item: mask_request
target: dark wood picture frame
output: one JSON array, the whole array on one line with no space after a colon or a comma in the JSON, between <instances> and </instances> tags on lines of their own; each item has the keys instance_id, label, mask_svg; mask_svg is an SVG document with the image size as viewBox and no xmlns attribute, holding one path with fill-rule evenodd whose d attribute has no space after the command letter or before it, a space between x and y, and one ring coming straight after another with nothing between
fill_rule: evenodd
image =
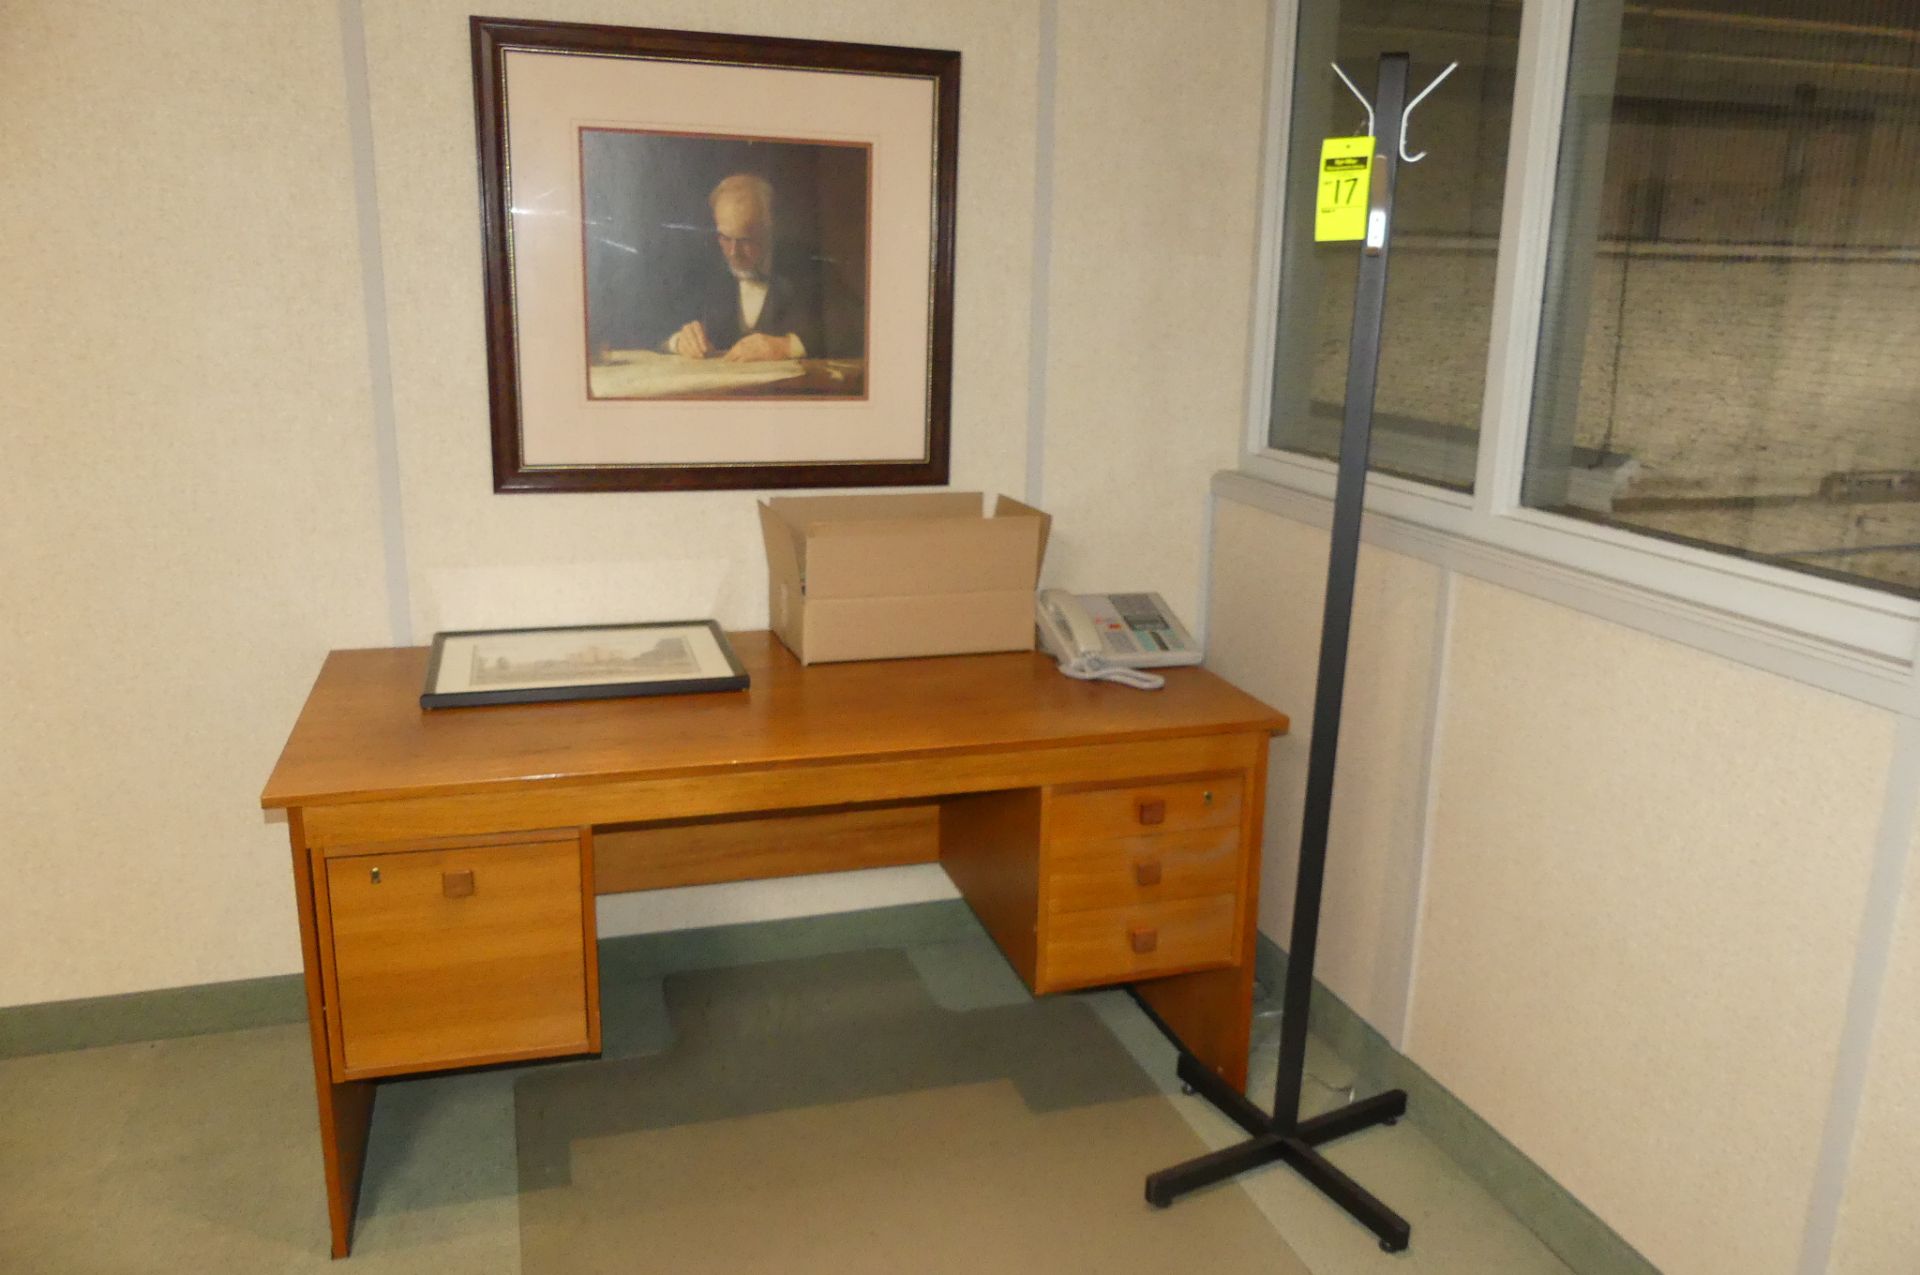
<instances>
[{"instance_id":1,"label":"dark wood picture frame","mask_svg":"<svg viewBox=\"0 0 1920 1275\"><path fill-rule=\"evenodd\" d=\"M484 267L485 313L494 485L496 492L556 492L944 485L948 480L960 53L951 51L476 16L470 19L474 81ZM812 71L827 75L903 77L929 81L931 93L931 221L927 231L928 306L922 454L913 459L830 456L799 461L758 458L632 463L588 457L561 463L527 464L525 454L528 390L522 370L523 340L518 319L506 57L517 50L682 65Z\"/></svg>"},{"instance_id":2,"label":"dark wood picture frame","mask_svg":"<svg viewBox=\"0 0 1920 1275\"><path fill-rule=\"evenodd\" d=\"M716 620L554 626L520 629L442 631L434 636L420 704L423 709L435 709L744 690L751 684L749 675ZM440 688L442 663L448 639L538 637L551 634L630 633L648 630L706 630L728 671L704 676L638 681L609 681L552 686L526 685L484 690L445 691Z\"/></svg>"}]
</instances>

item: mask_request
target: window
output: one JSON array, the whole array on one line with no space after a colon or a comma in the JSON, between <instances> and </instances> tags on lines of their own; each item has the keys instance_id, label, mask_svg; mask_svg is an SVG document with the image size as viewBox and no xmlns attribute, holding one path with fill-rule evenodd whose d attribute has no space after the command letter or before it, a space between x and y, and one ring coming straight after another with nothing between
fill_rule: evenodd
<instances>
[{"instance_id":1,"label":"window","mask_svg":"<svg viewBox=\"0 0 1920 1275\"><path fill-rule=\"evenodd\" d=\"M1409 147L1444 153L1444 161L1402 166L1396 194L1395 235L1372 455L1376 469L1464 490L1472 489L1490 335L1496 258L1514 86L1520 6L1491 0L1440 0L1415 6L1396 0L1300 3L1289 146L1293 156L1317 155L1321 137L1366 133L1365 109L1333 73L1335 61L1370 98L1381 52L1412 49L1414 92L1455 59L1461 66L1416 115ZM1356 269L1354 244L1314 244L1311 212L1287 218L1273 381L1270 445L1332 460L1338 454ZM1315 169L1310 163L1291 165L1286 198L1289 208L1310 210L1315 196Z\"/></svg>"},{"instance_id":2,"label":"window","mask_svg":"<svg viewBox=\"0 0 1920 1275\"><path fill-rule=\"evenodd\" d=\"M1920 596L1920 37L1910 5L1693 0L1655 8L1584 2L1576 6L1524 490L1525 504Z\"/></svg>"},{"instance_id":3,"label":"window","mask_svg":"<svg viewBox=\"0 0 1920 1275\"><path fill-rule=\"evenodd\" d=\"M1913 664L1920 639L1920 10L1909 0L1662 0L1277 0L1273 194L1282 212L1271 272L1272 366L1244 469L1312 502L1328 498L1341 414L1357 247L1311 241L1318 141L1364 129L1364 113L1327 64L1336 61L1368 92L1382 51L1409 51L1416 89L1456 58L1462 67L1412 114L1409 145L1430 158L1401 170L1375 426L1370 506L1450 560L1498 563L1619 607L1819 661L1878 688Z\"/></svg>"}]
</instances>

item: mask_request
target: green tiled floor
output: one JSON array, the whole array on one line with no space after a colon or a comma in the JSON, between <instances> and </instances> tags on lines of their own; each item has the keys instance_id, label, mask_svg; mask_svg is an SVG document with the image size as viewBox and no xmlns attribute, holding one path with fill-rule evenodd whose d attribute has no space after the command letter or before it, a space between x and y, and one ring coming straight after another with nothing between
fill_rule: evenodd
<instances>
[{"instance_id":1,"label":"green tiled floor","mask_svg":"<svg viewBox=\"0 0 1920 1275\"><path fill-rule=\"evenodd\" d=\"M519 1217L512 1123L514 1068L388 1084L381 1093L351 1266L329 1262L305 1026L285 1025L0 1060L0 1268L48 1275L218 1271L275 1272L313 1271L510 1273L520 1269ZM1383 1254L1373 1239L1284 1168L1267 1169L1223 1190L1244 1190L1316 1275L1420 1272L1424 1275L1560 1275L1568 1270L1425 1137L1414 1120L1341 1142L1332 1158L1413 1221L1415 1243L1404 1255ZM955 1011L1011 1003L1027 996L985 937L976 931L904 947L936 1002ZM1124 992L1100 992L1083 998L1209 1146L1235 1142L1240 1132L1199 1099L1179 1094L1170 1047ZM609 958L604 979L609 1053L644 1053L669 1043L649 948L630 959ZM1274 1032L1256 1030L1253 1093L1270 1093L1274 1067ZM1344 1085L1346 1064L1316 1044L1308 1069L1318 1079ZM1333 1106L1343 1095L1316 1083L1309 1100ZM701 959L723 965L740 956L717 950Z\"/></svg>"}]
</instances>

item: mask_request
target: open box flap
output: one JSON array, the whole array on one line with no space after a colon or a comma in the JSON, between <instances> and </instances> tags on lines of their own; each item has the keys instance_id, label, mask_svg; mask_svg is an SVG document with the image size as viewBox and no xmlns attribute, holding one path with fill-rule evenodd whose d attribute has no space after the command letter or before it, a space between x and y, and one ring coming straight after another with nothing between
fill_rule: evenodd
<instances>
[{"instance_id":1,"label":"open box flap","mask_svg":"<svg viewBox=\"0 0 1920 1275\"><path fill-rule=\"evenodd\" d=\"M768 555L770 574L776 578L785 576L798 583L804 576L805 538L803 529L779 517L771 507L772 502L762 501L758 507L764 542Z\"/></svg>"},{"instance_id":2,"label":"open box flap","mask_svg":"<svg viewBox=\"0 0 1920 1275\"><path fill-rule=\"evenodd\" d=\"M980 518L985 496L979 492L924 492L872 495L805 497L771 497L762 505L782 521L803 531L825 523L882 519L929 518Z\"/></svg>"},{"instance_id":3,"label":"open box flap","mask_svg":"<svg viewBox=\"0 0 1920 1275\"><path fill-rule=\"evenodd\" d=\"M1035 568L1035 580L1037 584L1040 569L1044 562L1050 532L1051 516L1036 508L1007 496L1002 495L997 497L992 516L996 518L1030 517L1038 520L1038 541Z\"/></svg>"}]
</instances>

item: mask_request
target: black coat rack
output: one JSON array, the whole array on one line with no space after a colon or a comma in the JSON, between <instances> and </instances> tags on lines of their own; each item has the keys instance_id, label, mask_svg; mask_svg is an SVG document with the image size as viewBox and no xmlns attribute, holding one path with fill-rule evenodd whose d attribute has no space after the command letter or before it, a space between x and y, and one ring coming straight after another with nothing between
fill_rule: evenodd
<instances>
[{"instance_id":1,"label":"black coat rack","mask_svg":"<svg viewBox=\"0 0 1920 1275\"><path fill-rule=\"evenodd\" d=\"M1393 52L1380 57L1376 104L1368 108L1376 143L1353 321L1322 635L1293 920L1282 1011L1278 1073L1272 1114L1264 1112L1183 1049L1179 1061L1179 1078L1249 1132L1249 1140L1148 1176L1145 1198L1163 1208L1182 1195L1276 1161L1286 1163L1375 1234L1386 1251L1403 1251L1410 1242L1410 1224L1320 1154L1317 1147L1364 1128L1395 1122L1408 1108L1405 1091L1392 1090L1303 1121L1299 1114L1353 598L1383 322L1396 176L1404 151L1409 56ZM1439 83L1438 78L1414 100L1414 106Z\"/></svg>"}]
</instances>

